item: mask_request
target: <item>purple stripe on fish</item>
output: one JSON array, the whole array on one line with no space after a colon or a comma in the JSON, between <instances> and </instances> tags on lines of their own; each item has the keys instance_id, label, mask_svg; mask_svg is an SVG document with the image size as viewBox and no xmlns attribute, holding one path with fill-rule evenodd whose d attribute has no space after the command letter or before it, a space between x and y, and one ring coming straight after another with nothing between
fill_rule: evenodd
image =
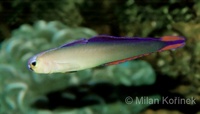
<instances>
[{"instance_id":1,"label":"purple stripe on fish","mask_svg":"<svg viewBox=\"0 0 200 114\"><path fill-rule=\"evenodd\" d=\"M179 44L179 43L184 45L185 44L185 40L187 40L183 37L178 37L182 39L181 40L169 41L165 41L166 45L168 45Z\"/></svg>"},{"instance_id":2,"label":"purple stripe on fish","mask_svg":"<svg viewBox=\"0 0 200 114\"><path fill-rule=\"evenodd\" d=\"M69 43L65 44L59 47L61 48L66 47L73 46L81 44L94 43L106 43L118 41L119 43L121 40L131 42L141 42L146 41L144 42L151 41L162 41L162 39L160 38L154 38L146 37L148 38L134 37L118 37L112 36L102 35L98 35L100 36L93 37L89 39L82 39ZM165 41L166 45L171 45L179 43L183 43L186 41L184 40L178 40L174 41Z\"/></svg>"},{"instance_id":3,"label":"purple stripe on fish","mask_svg":"<svg viewBox=\"0 0 200 114\"><path fill-rule=\"evenodd\" d=\"M177 41L170 41L166 42L167 45L171 45L181 43L185 43L185 41L183 40L179 40Z\"/></svg>"},{"instance_id":4,"label":"purple stripe on fish","mask_svg":"<svg viewBox=\"0 0 200 114\"><path fill-rule=\"evenodd\" d=\"M109 42L124 40L130 41L130 40L135 42L139 41L137 42L146 41L155 41L160 39L158 38L148 38L132 37L118 37L112 36L102 35L98 35L100 36L93 37L89 39L82 39L69 43L65 44L61 46L60 47L60 48L72 46L80 44L95 43L102 42L100 43Z\"/></svg>"}]
</instances>

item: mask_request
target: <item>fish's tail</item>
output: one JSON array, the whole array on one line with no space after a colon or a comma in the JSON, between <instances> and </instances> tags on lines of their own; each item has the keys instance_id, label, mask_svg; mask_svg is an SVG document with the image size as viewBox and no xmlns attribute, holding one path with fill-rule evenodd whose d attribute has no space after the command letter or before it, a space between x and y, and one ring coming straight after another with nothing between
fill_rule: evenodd
<instances>
[{"instance_id":1,"label":"fish's tail","mask_svg":"<svg viewBox=\"0 0 200 114\"><path fill-rule=\"evenodd\" d=\"M161 37L160 41L161 39L161 41L166 43L166 47L165 45L164 47L160 49L160 51L171 50L183 47L185 44L185 38L180 36L165 36Z\"/></svg>"}]
</instances>

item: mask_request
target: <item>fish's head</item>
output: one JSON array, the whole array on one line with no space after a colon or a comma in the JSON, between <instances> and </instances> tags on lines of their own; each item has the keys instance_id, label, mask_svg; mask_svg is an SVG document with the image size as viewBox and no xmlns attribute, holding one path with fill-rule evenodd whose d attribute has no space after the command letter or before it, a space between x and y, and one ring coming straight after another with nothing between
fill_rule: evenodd
<instances>
[{"instance_id":1,"label":"fish's head","mask_svg":"<svg viewBox=\"0 0 200 114\"><path fill-rule=\"evenodd\" d=\"M32 71L36 72L37 73L50 73L50 71L48 67L47 66L49 65L46 66L47 63L46 63L42 60L40 56L35 56L31 57L28 61L28 68Z\"/></svg>"}]
</instances>

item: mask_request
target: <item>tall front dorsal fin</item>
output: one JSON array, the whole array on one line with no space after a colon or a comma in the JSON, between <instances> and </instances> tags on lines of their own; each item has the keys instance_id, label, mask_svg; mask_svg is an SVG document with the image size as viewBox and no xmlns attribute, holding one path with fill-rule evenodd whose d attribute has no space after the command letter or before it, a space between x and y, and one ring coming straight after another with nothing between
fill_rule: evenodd
<instances>
[{"instance_id":1,"label":"tall front dorsal fin","mask_svg":"<svg viewBox=\"0 0 200 114\"><path fill-rule=\"evenodd\" d=\"M100 35L93 37L89 39L88 38L88 42L104 42L115 41L124 40L128 40L132 39L133 41L133 38L127 37L119 37L113 36L103 35Z\"/></svg>"},{"instance_id":2,"label":"tall front dorsal fin","mask_svg":"<svg viewBox=\"0 0 200 114\"><path fill-rule=\"evenodd\" d=\"M65 44L59 47L61 48L71 46L82 44L85 44L89 42L96 41L100 41L112 39L115 38L116 39L119 37L115 37L106 35L100 35L93 37L89 39L85 39L85 38L78 40Z\"/></svg>"},{"instance_id":3,"label":"tall front dorsal fin","mask_svg":"<svg viewBox=\"0 0 200 114\"><path fill-rule=\"evenodd\" d=\"M111 36L105 35L100 35L93 37L89 39L88 40L92 42L95 41L106 41L116 39L120 38L118 37Z\"/></svg>"},{"instance_id":4,"label":"tall front dorsal fin","mask_svg":"<svg viewBox=\"0 0 200 114\"><path fill-rule=\"evenodd\" d=\"M65 44L59 47L61 48L71 46L82 44L86 44L88 41L89 40L84 38L79 40L78 40Z\"/></svg>"}]
</instances>

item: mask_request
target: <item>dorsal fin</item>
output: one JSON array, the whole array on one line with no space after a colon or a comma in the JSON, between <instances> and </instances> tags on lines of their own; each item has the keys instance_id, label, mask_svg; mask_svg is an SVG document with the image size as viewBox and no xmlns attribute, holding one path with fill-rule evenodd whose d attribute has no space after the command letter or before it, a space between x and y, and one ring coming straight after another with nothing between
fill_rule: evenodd
<instances>
[{"instance_id":1,"label":"dorsal fin","mask_svg":"<svg viewBox=\"0 0 200 114\"><path fill-rule=\"evenodd\" d=\"M90 38L93 39L98 39L101 38L99 39L104 38L121 38L119 37L106 35L97 35L97 36Z\"/></svg>"},{"instance_id":2,"label":"dorsal fin","mask_svg":"<svg viewBox=\"0 0 200 114\"><path fill-rule=\"evenodd\" d=\"M106 35L99 35L94 37L93 37L89 39L85 39L85 38L78 40L65 44L59 47L61 48L71 46L82 44L85 44L89 42L90 40L90 42L95 41L97 41L104 40L102 41L111 39L116 38L116 39L119 37L115 37Z\"/></svg>"},{"instance_id":3,"label":"dorsal fin","mask_svg":"<svg viewBox=\"0 0 200 114\"><path fill-rule=\"evenodd\" d=\"M103 40L117 38L119 37L115 37L106 35L100 35L93 37L89 39L85 39L85 38L78 40L65 44L59 47L61 48L71 46L82 44L85 44L89 42L90 41L94 41Z\"/></svg>"},{"instance_id":4,"label":"dorsal fin","mask_svg":"<svg viewBox=\"0 0 200 114\"><path fill-rule=\"evenodd\" d=\"M91 38L90 40L95 40L102 39L106 40L104 39L127 39L125 38L129 39L133 39L133 37L119 37L115 36L103 35L98 35L96 36ZM135 38L137 38L136 36Z\"/></svg>"},{"instance_id":5,"label":"dorsal fin","mask_svg":"<svg viewBox=\"0 0 200 114\"><path fill-rule=\"evenodd\" d=\"M120 37L117 37L105 35L100 35L93 37L87 40L90 42L94 42L103 41L109 41L115 39L120 39Z\"/></svg>"},{"instance_id":6,"label":"dorsal fin","mask_svg":"<svg viewBox=\"0 0 200 114\"><path fill-rule=\"evenodd\" d=\"M78 40L65 44L59 47L61 48L71 46L82 44L86 44L88 41L89 40L84 38L79 40Z\"/></svg>"},{"instance_id":7,"label":"dorsal fin","mask_svg":"<svg viewBox=\"0 0 200 114\"><path fill-rule=\"evenodd\" d=\"M144 41L151 40L149 41L156 40L160 40L157 38L146 38L146 39L139 37L119 37L115 36L103 35L100 35L93 37L89 39L88 38L88 42L103 42L117 40L129 40L133 41L133 40L137 41L146 40Z\"/></svg>"}]
</instances>

